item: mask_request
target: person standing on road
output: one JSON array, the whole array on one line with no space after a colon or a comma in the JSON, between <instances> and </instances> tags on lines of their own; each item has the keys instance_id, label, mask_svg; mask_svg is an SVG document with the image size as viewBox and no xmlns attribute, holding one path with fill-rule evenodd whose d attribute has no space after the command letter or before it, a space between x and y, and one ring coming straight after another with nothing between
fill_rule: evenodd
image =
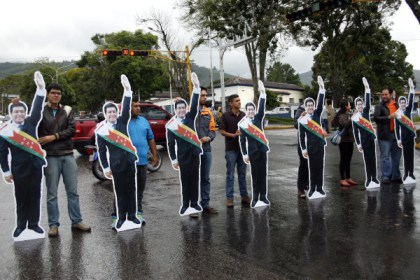
<instances>
[{"instance_id":1,"label":"person standing on road","mask_svg":"<svg viewBox=\"0 0 420 280\"><path fill-rule=\"evenodd\" d=\"M220 129L221 133L225 138L225 155L227 172L226 173L226 195L227 199L226 204L228 208L234 207L234 178L235 166L237 167L238 179L240 194L242 198L242 203L250 207L251 199L248 194L246 184L246 165L243 160L239 144L239 136L242 134L238 128L238 122L245 116L244 112L240 111L241 103L239 96L237 94L229 95L228 101L230 106L230 111L223 114L220 120Z\"/></svg>"},{"instance_id":2,"label":"person standing on road","mask_svg":"<svg viewBox=\"0 0 420 280\"><path fill-rule=\"evenodd\" d=\"M146 119L140 115L141 108L138 100L132 101L131 114L131 119L129 123L129 134L132 142L136 149L138 158L137 165L137 217L143 225L145 223L145 219L143 217L143 205L142 207L143 195L146 185L147 171L148 159L147 157L149 148L153 156L152 165L156 166L158 162L157 151L153 133L151 129L150 125Z\"/></svg>"},{"instance_id":3,"label":"person standing on road","mask_svg":"<svg viewBox=\"0 0 420 280\"><path fill-rule=\"evenodd\" d=\"M381 94L382 102L375 106L374 119L377 125L377 135L379 143L380 151L382 175L382 183L389 184L391 181L397 183L402 183L401 175L399 167L401 156L401 150L398 146L394 130L395 126L394 120L397 116L396 112L398 108L398 104L393 100L391 95L394 91L390 88L383 89Z\"/></svg>"},{"instance_id":4,"label":"person standing on road","mask_svg":"<svg viewBox=\"0 0 420 280\"><path fill-rule=\"evenodd\" d=\"M299 158L299 162L297 182L298 194L298 198L305 199L306 199L306 195L305 191L309 190L308 189L309 183L309 179L308 162L307 158L303 157L300 142L298 120L300 117L306 114L305 109L301 104L297 109L294 118L294 126L298 131L297 137L298 139L298 144L297 149Z\"/></svg>"},{"instance_id":5,"label":"person standing on road","mask_svg":"<svg viewBox=\"0 0 420 280\"><path fill-rule=\"evenodd\" d=\"M34 97L29 115L27 117L27 106L18 99L13 101L9 106L9 112L11 120L2 125L0 129L0 162L4 178L7 183L14 184L16 207L16 227L13 234L13 238L18 238L23 231L27 228L36 234L29 239L41 238L45 237L44 230L39 226L40 214L41 187L42 177L42 169L46 165L45 154L37 140L37 128L41 120L44 101L46 96L45 83L41 73L37 71L34 75L34 80L37 86L36 93ZM8 160L9 150L11 155L11 168Z\"/></svg>"},{"instance_id":6,"label":"person standing on road","mask_svg":"<svg viewBox=\"0 0 420 280\"><path fill-rule=\"evenodd\" d=\"M413 105L414 99L414 85L412 80L410 77L409 82L409 93L408 100L403 96L400 97L398 101L399 105L399 108L396 113L397 115L395 123L395 128L398 146L403 150L404 173L403 180L403 184L411 184L416 183L416 179L414 175L414 150L416 134L416 129L413 123L411 114L412 114Z\"/></svg>"},{"instance_id":7,"label":"person standing on road","mask_svg":"<svg viewBox=\"0 0 420 280\"><path fill-rule=\"evenodd\" d=\"M327 132L321 128L321 114L323 109L325 94L324 84L322 78L318 76L319 91L318 94L316 108L315 106L315 102L311 97L304 100L306 115L299 118L299 130L300 144L303 157L307 158L310 177L310 189L308 195L309 199L322 198L326 196L325 192L323 188L324 176L325 152L326 141L325 139Z\"/></svg>"},{"instance_id":8,"label":"person standing on road","mask_svg":"<svg viewBox=\"0 0 420 280\"><path fill-rule=\"evenodd\" d=\"M366 175L365 186L366 189L376 188L380 186L377 176L376 149L376 134L370 118L371 96L371 91L366 78L363 78L363 82L365 87L365 104L360 97L355 99L354 103L357 112L352 117L353 130L354 136L359 152L363 153L363 155L365 166L365 177Z\"/></svg>"},{"instance_id":9,"label":"person standing on road","mask_svg":"<svg viewBox=\"0 0 420 280\"><path fill-rule=\"evenodd\" d=\"M210 198L210 189L211 185L210 180L210 173L212 162L212 155L210 142L214 140L216 136L216 130L214 118L213 114L210 109L205 106L206 102L207 94L207 88L201 87L199 104L199 113L196 119L196 128L198 136L202 144L203 152L201 156L200 179L201 201L200 203L204 213L216 214L218 213L217 209L209 206ZM197 217L198 214L192 214L192 217Z\"/></svg>"},{"instance_id":10,"label":"person standing on road","mask_svg":"<svg viewBox=\"0 0 420 280\"><path fill-rule=\"evenodd\" d=\"M238 126L241 132L240 139L240 146L244 162L251 165L252 191L253 191L251 207L267 206L271 204L267 198L267 173L268 167L267 154L269 151L269 143L263 131L263 124L265 112L266 100L266 94L263 82L260 79L259 83L259 97L257 114L255 114L256 110L254 103L250 102L245 105L246 115L238 124Z\"/></svg>"},{"instance_id":11,"label":"person standing on road","mask_svg":"<svg viewBox=\"0 0 420 280\"><path fill-rule=\"evenodd\" d=\"M182 195L182 204L179 213L182 216L191 214L201 212L202 208L198 202L199 198L200 170L200 157L202 153L202 147L195 126L195 120L198 114L198 110L200 91L200 84L196 74L192 72L193 92L190 104L190 111L187 112L187 102L182 99L176 100L174 106L176 115L166 124L166 129L168 152L172 165L175 170L179 170L180 176Z\"/></svg>"},{"instance_id":12,"label":"person standing on road","mask_svg":"<svg viewBox=\"0 0 420 280\"><path fill-rule=\"evenodd\" d=\"M63 180L67 195L68 211L69 216L72 223L72 229L87 232L91 232L91 227L82 222L82 216L80 211L79 198L77 191L77 165L73 153L73 145L71 139L75 133L75 129L74 112L70 106L60 104L62 96L62 87L58 84L52 84L47 87L47 98L48 102L44 107L42 120L38 128L39 143L43 146L47 154L47 166L44 170L44 174L46 179L48 223L50 228L48 234L51 238L58 236L59 218L59 211L57 194L60 177L63 176Z\"/></svg>"},{"instance_id":13,"label":"person standing on road","mask_svg":"<svg viewBox=\"0 0 420 280\"><path fill-rule=\"evenodd\" d=\"M135 228L142 223L137 217L136 196L136 183L135 185L136 170L135 163L137 159L136 149L133 145L129 137L128 130L128 124L130 120L130 111L132 96L131 86L126 75L121 75L121 83L124 88L123 100L122 101L121 116L116 104L112 102L108 102L104 104L103 109L105 120L98 125L95 131L99 157L105 176L113 179L115 198L116 196L116 206L118 220L115 227L118 231L127 220L135 224L126 223L130 229ZM107 151L109 155L109 161L107 155Z\"/></svg>"}]
</instances>

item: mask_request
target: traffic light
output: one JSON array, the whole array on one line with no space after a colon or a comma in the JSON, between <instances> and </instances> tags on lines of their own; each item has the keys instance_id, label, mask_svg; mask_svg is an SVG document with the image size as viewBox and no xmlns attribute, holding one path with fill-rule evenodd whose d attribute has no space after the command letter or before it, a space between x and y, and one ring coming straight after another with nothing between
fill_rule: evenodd
<instances>
[{"instance_id":1,"label":"traffic light","mask_svg":"<svg viewBox=\"0 0 420 280\"><path fill-rule=\"evenodd\" d=\"M148 57L149 54L148 51L134 50L130 50L130 56L135 56Z\"/></svg>"},{"instance_id":2,"label":"traffic light","mask_svg":"<svg viewBox=\"0 0 420 280\"><path fill-rule=\"evenodd\" d=\"M102 51L102 55L105 56L120 56L122 55L122 51L114 50L108 50L106 49Z\"/></svg>"},{"instance_id":3,"label":"traffic light","mask_svg":"<svg viewBox=\"0 0 420 280\"><path fill-rule=\"evenodd\" d=\"M323 0L312 3L310 7L306 7L295 12L290 13L286 15L286 17L287 21L292 22L299 20L302 20L316 13L333 10L339 8L344 8L348 5L352 3L352 0L326 0L322 1Z\"/></svg>"}]
</instances>

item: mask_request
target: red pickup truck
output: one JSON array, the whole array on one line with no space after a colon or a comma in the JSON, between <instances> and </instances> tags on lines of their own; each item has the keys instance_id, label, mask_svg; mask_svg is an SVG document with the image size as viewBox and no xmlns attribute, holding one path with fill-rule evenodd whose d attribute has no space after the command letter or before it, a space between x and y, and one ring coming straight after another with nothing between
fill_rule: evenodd
<instances>
[{"instance_id":1,"label":"red pickup truck","mask_svg":"<svg viewBox=\"0 0 420 280\"><path fill-rule=\"evenodd\" d=\"M167 122L171 119L172 115L168 112L159 106L149 103L141 103L141 116L145 117L148 121L154 134L156 144L166 146L166 131L165 126ZM77 116L75 120L76 124L76 133L72 139L74 147L79 153L83 154L87 154L85 147L87 145L94 145L94 133L96 126L98 122L98 118L77 118Z\"/></svg>"}]
</instances>

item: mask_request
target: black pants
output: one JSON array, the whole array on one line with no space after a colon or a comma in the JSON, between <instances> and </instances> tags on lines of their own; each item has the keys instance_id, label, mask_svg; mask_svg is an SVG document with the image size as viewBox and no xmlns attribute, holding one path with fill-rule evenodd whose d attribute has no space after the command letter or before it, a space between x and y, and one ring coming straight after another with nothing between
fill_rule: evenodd
<instances>
[{"instance_id":1,"label":"black pants","mask_svg":"<svg viewBox=\"0 0 420 280\"><path fill-rule=\"evenodd\" d=\"M353 153L353 142L342 142L339 144L340 156L340 161L339 168L341 180L349 179L351 177L350 174L350 166Z\"/></svg>"},{"instance_id":2,"label":"black pants","mask_svg":"<svg viewBox=\"0 0 420 280\"><path fill-rule=\"evenodd\" d=\"M125 219L126 215L131 216L136 215L136 199L135 190L136 192L135 185L135 163L131 164L127 164L127 168L124 172L112 173L113 179L116 195L117 201L118 215L120 219Z\"/></svg>"},{"instance_id":3,"label":"black pants","mask_svg":"<svg viewBox=\"0 0 420 280\"><path fill-rule=\"evenodd\" d=\"M267 152L258 153L258 156L250 157L251 171L253 191L253 200L258 200L259 197L261 200L266 199L267 191Z\"/></svg>"},{"instance_id":4,"label":"black pants","mask_svg":"<svg viewBox=\"0 0 420 280\"><path fill-rule=\"evenodd\" d=\"M137 201L138 211L143 211L142 205L143 195L145 189L147 174L147 165L137 165Z\"/></svg>"},{"instance_id":5,"label":"black pants","mask_svg":"<svg viewBox=\"0 0 420 280\"><path fill-rule=\"evenodd\" d=\"M309 161L310 179L310 191L314 190L318 191L322 190L323 185L324 171L324 153L325 155L324 147L312 151L308 150Z\"/></svg>"},{"instance_id":6,"label":"black pants","mask_svg":"<svg viewBox=\"0 0 420 280\"><path fill-rule=\"evenodd\" d=\"M308 163L307 159L303 157L302 152L300 145L300 143L298 143L298 149L297 147L299 159L299 164L297 182L297 186L298 190L303 191L308 189L309 181Z\"/></svg>"},{"instance_id":7,"label":"black pants","mask_svg":"<svg viewBox=\"0 0 420 280\"><path fill-rule=\"evenodd\" d=\"M199 178L200 160L200 156L196 155L192 152L187 154L182 155L178 155L179 166L180 168L180 173L182 189L182 195L183 205L188 205L191 201L191 205L196 205L198 201L199 197Z\"/></svg>"},{"instance_id":8,"label":"black pants","mask_svg":"<svg viewBox=\"0 0 420 280\"><path fill-rule=\"evenodd\" d=\"M362 142L363 155L365 166L366 180L365 185L368 186L371 181L379 182L377 180L377 171L376 154L376 150L375 141L373 138L369 138L369 140L364 142Z\"/></svg>"},{"instance_id":9,"label":"black pants","mask_svg":"<svg viewBox=\"0 0 420 280\"><path fill-rule=\"evenodd\" d=\"M408 176L412 176L410 177L415 178L414 175L414 138L410 137L407 137L407 139L402 139L404 167L404 174L403 178L405 179Z\"/></svg>"},{"instance_id":10,"label":"black pants","mask_svg":"<svg viewBox=\"0 0 420 280\"><path fill-rule=\"evenodd\" d=\"M15 190L16 205L17 219L17 227L22 228L26 228L27 223L29 228L34 228L39 225L40 213L41 183L42 177L42 169L40 168L38 169L34 169L29 176L21 177L17 175L13 175Z\"/></svg>"}]
</instances>

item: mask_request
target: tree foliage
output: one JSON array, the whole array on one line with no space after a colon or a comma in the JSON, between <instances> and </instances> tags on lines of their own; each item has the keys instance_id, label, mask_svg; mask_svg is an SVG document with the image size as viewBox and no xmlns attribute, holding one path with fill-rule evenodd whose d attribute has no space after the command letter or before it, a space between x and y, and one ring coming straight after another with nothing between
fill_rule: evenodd
<instances>
[{"instance_id":1,"label":"tree foliage","mask_svg":"<svg viewBox=\"0 0 420 280\"><path fill-rule=\"evenodd\" d=\"M273 82L286 83L301 85L301 80L300 82L299 74L297 74L291 65L286 63L284 64L280 62L275 62L274 64L267 69L267 81Z\"/></svg>"}]
</instances>

